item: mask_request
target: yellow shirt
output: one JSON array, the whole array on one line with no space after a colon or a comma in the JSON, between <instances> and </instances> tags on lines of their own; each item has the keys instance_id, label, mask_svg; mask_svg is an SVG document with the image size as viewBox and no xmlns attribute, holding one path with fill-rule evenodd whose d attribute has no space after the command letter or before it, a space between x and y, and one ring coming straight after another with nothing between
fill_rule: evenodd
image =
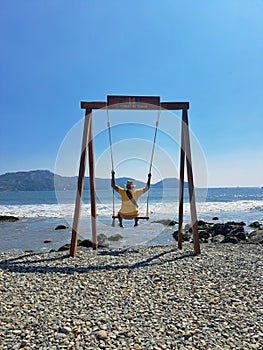
<instances>
[{"instance_id":1,"label":"yellow shirt","mask_svg":"<svg viewBox=\"0 0 263 350\"><path fill-rule=\"evenodd\" d=\"M132 202L127 195L126 190L120 187L118 187L118 192L121 196L122 200L122 204L121 206L120 213L125 215L125 214L130 216L137 215L138 215L138 209L135 204L132 203ZM141 189L133 190L129 190L132 195L132 196L137 203L138 198L144 193L144 189L142 187Z\"/></svg>"}]
</instances>

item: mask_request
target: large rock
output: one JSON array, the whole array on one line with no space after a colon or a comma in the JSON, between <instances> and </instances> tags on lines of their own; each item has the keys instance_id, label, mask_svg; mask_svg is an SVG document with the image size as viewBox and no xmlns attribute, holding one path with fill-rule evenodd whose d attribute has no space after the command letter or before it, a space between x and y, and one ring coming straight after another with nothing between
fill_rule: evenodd
<instances>
[{"instance_id":1,"label":"large rock","mask_svg":"<svg viewBox=\"0 0 263 350\"><path fill-rule=\"evenodd\" d=\"M227 243L231 243L235 244L239 243L239 239L235 236L229 235L225 237L225 241L223 242Z\"/></svg>"},{"instance_id":2,"label":"large rock","mask_svg":"<svg viewBox=\"0 0 263 350\"><path fill-rule=\"evenodd\" d=\"M118 241L123 238L120 234L117 233L109 237L108 238L109 241Z\"/></svg>"},{"instance_id":3,"label":"large rock","mask_svg":"<svg viewBox=\"0 0 263 350\"><path fill-rule=\"evenodd\" d=\"M225 241L225 236L223 235L217 235L213 237L212 236L211 242L214 243L224 243Z\"/></svg>"},{"instance_id":4,"label":"large rock","mask_svg":"<svg viewBox=\"0 0 263 350\"><path fill-rule=\"evenodd\" d=\"M241 222L229 222L225 223L217 223L213 225L212 230L212 237L219 235L221 235L225 236L225 243L237 243L240 241L245 241L247 237L244 229L245 223Z\"/></svg>"},{"instance_id":5,"label":"large rock","mask_svg":"<svg viewBox=\"0 0 263 350\"><path fill-rule=\"evenodd\" d=\"M263 244L263 229L258 229L254 231L249 235L249 237L248 242L250 243Z\"/></svg>"},{"instance_id":6,"label":"large rock","mask_svg":"<svg viewBox=\"0 0 263 350\"><path fill-rule=\"evenodd\" d=\"M105 244L103 243L107 240L107 236L106 235L102 233L103 234L98 234L98 243L101 244Z\"/></svg>"},{"instance_id":7,"label":"large rock","mask_svg":"<svg viewBox=\"0 0 263 350\"><path fill-rule=\"evenodd\" d=\"M262 225L257 221L252 222L251 224L247 225L252 228L259 229L260 229Z\"/></svg>"},{"instance_id":8,"label":"large rock","mask_svg":"<svg viewBox=\"0 0 263 350\"><path fill-rule=\"evenodd\" d=\"M83 240L79 242L78 241L78 246L84 247L87 248L92 248L93 246L92 241L88 239L84 239L86 240Z\"/></svg>"},{"instance_id":9,"label":"large rock","mask_svg":"<svg viewBox=\"0 0 263 350\"><path fill-rule=\"evenodd\" d=\"M15 222L19 220L19 218L14 216L2 215L0 215L0 223L1 221L6 222Z\"/></svg>"},{"instance_id":10,"label":"large rock","mask_svg":"<svg viewBox=\"0 0 263 350\"><path fill-rule=\"evenodd\" d=\"M68 226L62 225L57 225L55 228L55 230L63 230L68 229Z\"/></svg>"},{"instance_id":11,"label":"large rock","mask_svg":"<svg viewBox=\"0 0 263 350\"><path fill-rule=\"evenodd\" d=\"M199 239L200 239L202 243L207 243L209 238L210 238L210 232L209 232L206 230L200 230L199 233Z\"/></svg>"},{"instance_id":12,"label":"large rock","mask_svg":"<svg viewBox=\"0 0 263 350\"><path fill-rule=\"evenodd\" d=\"M166 226L173 226L177 224L178 224L178 222L174 220L168 219L162 219L158 220L152 222L154 223L158 223L162 224Z\"/></svg>"},{"instance_id":13,"label":"large rock","mask_svg":"<svg viewBox=\"0 0 263 350\"><path fill-rule=\"evenodd\" d=\"M91 240L87 239L84 240L79 242L78 241L78 246L89 248L92 248L93 246L93 244ZM98 240L98 248L108 248L109 246L108 244L100 243Z\"/></svg>"},{"instance_id":14,"label":"large rock","mask_svg":"<svg viewBox=\"0 0 263 350\"><path fill-rule=\"evenodd\" d=\"M235 235L240 232L244 232L244 228L245 224L244 222L235 222L231 221L233 222L221 223L217 223L213 225L212 230L212 235L214 236L218 234L221 234L225 236L230 235Z\"/></svg>"},{"instance_id":15,"label":"large rock","mask_svg":"<svg viewBox=\"0 0 263 350\"><path fill-rule=\"evenodd\" d=\"M186 230L183 230L182 235L182 241L190 241L191 237L191 234L190 233L185 231ZM178 240L178 230L174 232L173 233L173 237L177 242Z\"/></svg>"},{"instance_id":16,"label":"large rock","mask_svg":"<svg viewBox=\"0 0 263 350\"><path fill-rule=\"evenodd\" d=\"M209 223L199 219L198 224L199 240L204 243L210 242L223 243L231 243L235 244L241 241L247 241L247 236L244 227L246 224L243 222L236 222L232 221L225 223ZM191 225L187 224L185 227L185 234L191 234L192 230ZM178 233L176 230L173 235L176 240L178 240Z\"/></svg>"}]
</instances>

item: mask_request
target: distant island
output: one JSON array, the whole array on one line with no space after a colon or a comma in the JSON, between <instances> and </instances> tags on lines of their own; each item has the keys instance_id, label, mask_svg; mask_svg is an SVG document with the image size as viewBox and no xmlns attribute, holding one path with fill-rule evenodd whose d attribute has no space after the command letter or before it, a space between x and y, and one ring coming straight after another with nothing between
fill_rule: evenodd
<instances>
[{"instance_id":1,"label":"distant island","mask_svg":"<svg viewBox=\"0 0 263 350\"><path fill-rule=\"evenodd\" d=\"M23 171L6 173L0 176L0 192L23 191L54 191L56 186L56 190L76 190L77 176L70 177L58 175L53 173L48 170L34 170L32 171ZM180 181L176 178L167 178L151 185L154 188L179 188ZM96 178L96 189L109 189L111 186L111 179ZM121 178L116 178L116 183L120 186L124 187L127 180L132 179L136 185L136 187L144 187L146 183L135 179L123 177ZM85 184L84 189L89 189L89 177L85 177ZM185 181L185 185L187 188L187 184Z\"/></svg>"}]
</instances>

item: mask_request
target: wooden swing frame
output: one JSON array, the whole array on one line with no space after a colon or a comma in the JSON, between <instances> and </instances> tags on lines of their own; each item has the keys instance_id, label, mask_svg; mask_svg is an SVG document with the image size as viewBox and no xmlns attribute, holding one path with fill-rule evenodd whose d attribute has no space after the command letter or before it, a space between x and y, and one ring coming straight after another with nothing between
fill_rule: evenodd
<instances>
[{"instance_id":1,"label":"wooden swing frame","mask_svg":"<svg viewBox=\"0 0 263 350\"><path fill-rule=\"evenodd\" d=\"M188 116L189 102L160 102L160 96L107 96L107 102L81 102L81 109L85 109L85 114L80 162L79 167L78 183L76 197L70 249L70 257L76 257L81 210L87 155L88 152L89 168L90 192L91 211L92 245L94 250L98 250L98 243L96 221L96 197L95 178L94 155L94 147L92 125L92 110L97 109L138 110L157 110L164 109L173 111L178 110L182 111L181 141L180 164L180 181L179 200L178 233L178 248L182 250L182 231L183 215L184 193L184 182L185 160L188 179L188 187L190 203L191 222L192 228L194 250L195 254L200 254L200 245L199 238L193 175L191 153L189 129Z\"/></svg>"}]
</instances>

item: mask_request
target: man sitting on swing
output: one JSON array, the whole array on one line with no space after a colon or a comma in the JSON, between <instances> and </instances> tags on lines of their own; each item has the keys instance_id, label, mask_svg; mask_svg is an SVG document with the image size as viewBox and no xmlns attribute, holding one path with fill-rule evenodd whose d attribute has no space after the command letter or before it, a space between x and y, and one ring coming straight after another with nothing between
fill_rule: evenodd
<instances>
[{"instance_id":1,"label":"man sitting on swing","mask_svg":"<svg viewBox=\"0 0 263 350\"><path fill-rule=\"evenodd\" d=\"M126 190L120 187L115 184L115 173L116 172L112 171L112 177L111 184L112 188L120 194L122 199L122 203L120 211L118 213L119 226L123 228L123 222L122 224L123 219L134 219L134 226L138 226L139 216L137 200L141 195L149 190L150 186L151 173L148 174L148 180L146 184L145 188L141 188L134 191L134 184L132 180L128 180L126 184Z\"/></svg>"}]
</instances>

